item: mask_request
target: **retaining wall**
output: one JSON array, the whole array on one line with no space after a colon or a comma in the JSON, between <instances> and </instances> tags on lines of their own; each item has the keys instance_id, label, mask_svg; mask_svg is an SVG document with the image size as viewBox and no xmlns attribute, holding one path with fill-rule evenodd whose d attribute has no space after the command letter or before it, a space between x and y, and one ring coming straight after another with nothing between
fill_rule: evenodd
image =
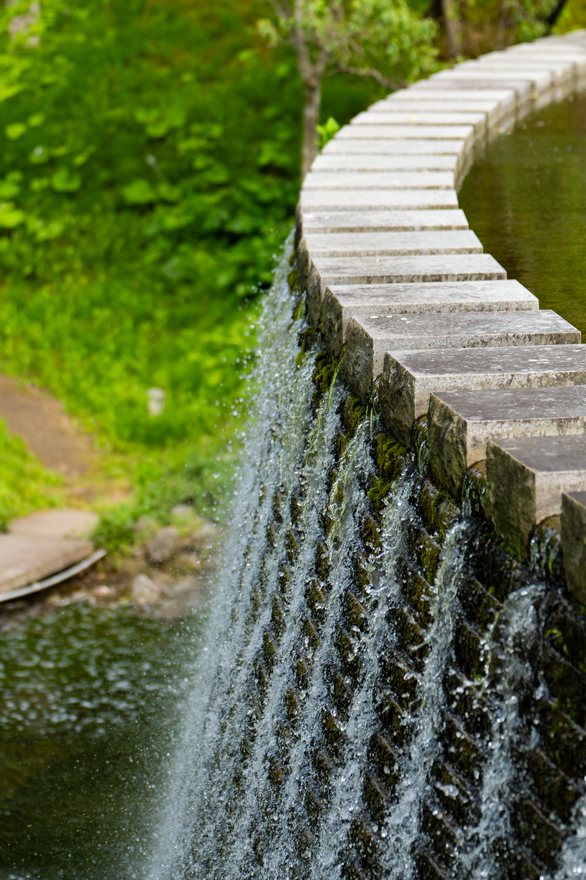
<instances>
[{"instance_id":1,"label":"retaining wall","mask_svg":"<svg viewBox=\"0 0 586 880\"><path fill-rule=\"evenodd\" d=\"M377 383L384 425L407 446L417 419L427 423L431 475L436 484L459 501L466 472L472 467L486 480L483 510L506 543L526 557L535 525L543 521L560 531L568 587L579 600L586 603L586 352L579 331L551 310L540 310L538 300L486 253L458 206L457 187L487 141L505 132L530 112L586 88L586 30L559 37L549 37L459 64L377 102L337 133L314 163L303 184L297 214L297 263L313 326L319 326L330 354L342 358L346 378L353 391L366 401Z\"/></svg>"}]
</instances>

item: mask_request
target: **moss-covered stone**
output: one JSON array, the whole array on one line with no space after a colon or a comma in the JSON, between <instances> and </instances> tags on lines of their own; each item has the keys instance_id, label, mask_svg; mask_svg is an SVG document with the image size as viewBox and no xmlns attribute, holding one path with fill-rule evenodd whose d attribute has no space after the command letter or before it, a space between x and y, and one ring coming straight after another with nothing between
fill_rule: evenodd
<instances>
[{"instance_id":1,"label":"moss-covered stone","mask_svg":"<svg viewBox=\"0 0 586 880\"><path fill-rule=\"evenodd\" d=\"M271 611L271 621L272 627L277 637L280 637L283 633L285 629L285 613L283 605L277 594L273 596Z\"/></svg>"},{"instance_id":2,"label":"moss-covered stone","mask_svg":"<svg viewBox=\"0 0 586 880\"><path fill-rule=\"evenodd\" d=\"M366 770L363 777L363 796L371 817L378 823L383 823L389 804L389 790L385 783L373 774Z\"/></svg>"},{"instance_id":3,"label":"moss-covered stone","mask_svg":"<svg viewBox=\"0 0 586 880\"><path fill-rule=\"evenodd\" d=\"M428 533L423 527L413 524L409 530L409 549L416 559L421 570L425 578L428 582L433 583L438 569L441 553L441 547Z\"/></svg>"}]
</instances>

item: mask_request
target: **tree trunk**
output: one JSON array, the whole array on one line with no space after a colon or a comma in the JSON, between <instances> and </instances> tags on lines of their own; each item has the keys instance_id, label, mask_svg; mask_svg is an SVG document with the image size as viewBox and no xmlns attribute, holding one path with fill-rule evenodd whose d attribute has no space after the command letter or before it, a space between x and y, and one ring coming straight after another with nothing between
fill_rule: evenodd
<instances>
[{"instance_id":1,"label":"tree trunk","mask_svg":"<svg viewBox=\"0 0 586 880\"><path fill-rule=\"evenodd\" d=\"M444 29L445 34L448 57L453 59L459 54L459 23L457 19L457 14L453 4L453 0L442 0L441 4L442 8Z\"/></svg>"},{"instance_id":2,"label":"tree trunk","mask_svg":"<svg viewBox=\"0 0 586 880\"><path fill-rule=\"evenodd\" d=\"M317 83L304 83L304 96L301 171L301 181L303 181L317 155L317 144L318 138L317 127L319 120L321 101L321 78L316 78Z\"/></svg>"},{"instance_id":3,"label":"tree trunk","mask_svg":"<svg viewBox=\"0 0 586 880\"><path fill-rule=\"evenodd\" d=\"M566 4L566 0L558 0L555 7L545 21L548 26L550 32L556 24Z\"/></svg>"}]
</instances>

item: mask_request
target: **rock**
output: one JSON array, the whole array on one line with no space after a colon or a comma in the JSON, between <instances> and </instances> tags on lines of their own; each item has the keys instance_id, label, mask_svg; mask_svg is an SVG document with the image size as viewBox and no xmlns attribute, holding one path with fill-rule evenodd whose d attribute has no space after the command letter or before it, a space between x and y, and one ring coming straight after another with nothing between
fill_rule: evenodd
<instances>
[{"instance_id":1,"label":"rock","mask_svg":"<svg viewBox=\"0 0 586 880\"><path fill-rule=\"evenodd\" d=\"M160 598L159 588L155 582L145 574L139 574L134 580L132 584L132 597L135 602L140 605L152 605L157 603Z\"/></svg>"},{"instance_id":2,"label":"rock","mask_svg":"<svg viewBox=\"0 0 586 880\"><path fill-rule=\"evenodd\" d=\"M151 538L147 545L146 550L147 556L150 561L154 563L163 563L170 560L178 550L180 542L180 536L178 530L173 526L169 526L161 529Z\"/></svg>"},{"instance_id":3,"label":"rock","mask_svg":"<svg viewBox=\"0 0 586 880\"><path fill-rule=\"evenodd\" d=\"M193 516L194 511L192 506L188 504L178 504L172 508L171 513L173 517L180 519L184 519Z\"/></svg>"}]
</instances>

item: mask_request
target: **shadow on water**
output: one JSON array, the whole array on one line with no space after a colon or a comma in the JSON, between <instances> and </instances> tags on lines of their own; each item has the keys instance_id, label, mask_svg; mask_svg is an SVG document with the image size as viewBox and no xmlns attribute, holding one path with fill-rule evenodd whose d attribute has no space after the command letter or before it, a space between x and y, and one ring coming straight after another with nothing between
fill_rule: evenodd
<instances>
[{"instance_id":1,"label":"shadow on water","mask_svg":"<svg viewBox=\"0 0 586 880\"><path fill-rule=\"evenodd\" d=\"M0 873L2 880L17 878L101 880L140 877L137 871L145 839L149 837L149 817L155 814L156 796L162 784L177 725L176 709L181 697L190 650L199 642L196 624L174 624L136 616L130 608L111 609L78 602L4 633L0 641Z\"/></svg>"},{"instance_id":2,"label":"shadow on water","mask_svg":"<svg viewBox=\"0 0 586 880\"><path fill-rule=\"evenodd\" d=\"M517 279L539 298L541 308L554 309L586 335L586 140L586 92L548 107L520 123L512 133L498 137L488 146L483 157L478 159L463 184L458 198L470 225L481 241L486 252L491 254L506 268L509 278Z\"/></svg>"}]
</instances>

